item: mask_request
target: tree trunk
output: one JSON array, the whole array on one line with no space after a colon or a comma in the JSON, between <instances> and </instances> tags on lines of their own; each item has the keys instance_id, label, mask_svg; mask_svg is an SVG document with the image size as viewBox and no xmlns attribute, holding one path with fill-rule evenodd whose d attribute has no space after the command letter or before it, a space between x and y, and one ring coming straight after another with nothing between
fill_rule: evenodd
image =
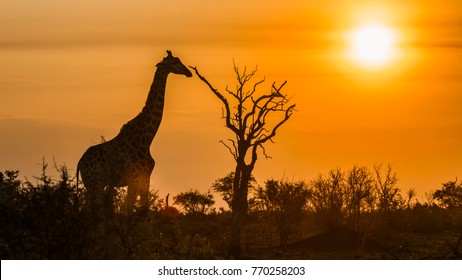
<instances>
[{"instance_id":1,"label":"tree trunk","mask_svg":"<svg viewBox=\"0 0 462 280\"><path fill-rule=\"evenodd\" d=\"M242 250L241 251L240 240L240 233L241 229L244 219L245 215L245 211L233 211L233 218L231 226L231 241L230 245L229 254L232 256L236 256L240 254Z\"/></svg>"},{"instance_id":2,"label":"tree trunk","mask_svg":"<svg viewBox=\"0 0 462 280\"><path fill-rule=\"evenodd\" d=\"M233 207L233 217L231 225L231 232L229 253L233 256L237 256L241 253L240 238L240 233L241 229L246 213L248 205L247 197L248 195L248 187L251 176L252 167L246 166L240 169L239 165L236 169L233 190L234 188Z\"/></svg>"}]
</instances>

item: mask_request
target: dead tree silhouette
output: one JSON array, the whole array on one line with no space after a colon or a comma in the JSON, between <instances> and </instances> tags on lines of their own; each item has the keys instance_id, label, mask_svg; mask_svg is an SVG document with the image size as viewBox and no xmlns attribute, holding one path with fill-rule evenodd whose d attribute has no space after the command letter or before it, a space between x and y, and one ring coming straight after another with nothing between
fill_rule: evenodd
<instances>
[{"instance_id":1,"label":"dead tree silhouette","mask_svg":"<svg viewBox=\"0 0 462 280\"><path fill-rule=\"evenodd\" d=\"M232 206L233 217L231 227L231 236L229 252L232 255L237 255L241 252L240 239L240 232L248 206L248 186L260 151L265 157L269 158L264 147L265 143L272 142L279 128L290 119L295 109L295 104L291 104L288 96L281 93L286 81L279 86L273 83L268 94L257 95L257 87L263 83L264 79L249 86L249 82L255 76L257 69L248 73L246 68L241 72L234 64L234 71L236 75L238 84L233 92L227 87L228 98L216 89L201 75L196 67L191 67L197 75L221 101L224 107L223 117L226 123L226 127L231 130L235 137L227 142L221 141L229 151L236 163L234 174ZM279 114L279 121L274 121L274 116Z\"/></svg>"}]
</instances>

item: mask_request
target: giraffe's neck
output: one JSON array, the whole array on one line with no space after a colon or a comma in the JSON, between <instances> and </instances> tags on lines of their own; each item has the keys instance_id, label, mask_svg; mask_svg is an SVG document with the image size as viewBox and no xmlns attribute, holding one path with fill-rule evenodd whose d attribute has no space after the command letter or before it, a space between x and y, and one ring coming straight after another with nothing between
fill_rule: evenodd
<instances>
[{"instance_id":1,"label":"giraffe's neck","mask_svg":"<svg viewBox=\"0 0 462 280\"><path fill-rule=\"evenodd\" d=\"M161 122L163 113L166 82L169 72L159 68L157 68L152 85L151 86L146 103L142 110L133 120L129 122L122 128L121 132L124 138L129 139L128 142L134 142L138 146L142 146L148 149L150 146L156 134Z\"/></svg>"},{"instance_id":2,"label":"giraffe's neck","mask_svg":"<svg viewBox=\"0 0 462 280\"><path fill-rule=\"evenodd\" d=\"M161 68L158 68L154 76L154 79L150 89L146 103L140 114L141 118L143 122L146 126L144 132L148 139L150 144L156 134L161 122L163 114L165 93L167 78L169 73Z\"/></svg>"}]
</instances>

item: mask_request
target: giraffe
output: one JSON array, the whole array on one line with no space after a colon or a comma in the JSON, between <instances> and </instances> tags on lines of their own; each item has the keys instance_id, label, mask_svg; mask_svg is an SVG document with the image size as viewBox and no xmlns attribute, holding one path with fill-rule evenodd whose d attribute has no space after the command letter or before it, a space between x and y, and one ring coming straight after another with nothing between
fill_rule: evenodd
<instances>
[{"instance_id":1,"label":"giraffe","mask_svg":"<svg viewBox=\"0 0 462 280\"><path fill-rule=\"evenodd\" d=\"M150 147L160 125L163 115L165 91L167 78L170 73L191 77L192 74L179 58L173 56L171 51L167 51L167 56L158 64L150 90L145 105L140 113L134 118L122 126L117 136L112 139L96 145L89 147L80 159L77 165L77 187L80 173L84 185L92 199L97 199L105 187L121 187L128 186L126 205L130 210L139 194L142 207L148 205L148 198L150 177L155 165L155 161L150 153Z\"/></svg>"}]
</instances>

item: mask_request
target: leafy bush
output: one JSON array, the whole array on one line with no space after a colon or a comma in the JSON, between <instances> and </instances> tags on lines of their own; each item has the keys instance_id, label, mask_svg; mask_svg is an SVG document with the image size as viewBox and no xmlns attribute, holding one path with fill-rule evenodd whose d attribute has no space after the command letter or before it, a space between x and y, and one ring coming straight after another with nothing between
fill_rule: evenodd
<instances>
[{"instance_id":1,"label":"leafy bush","mask_svg":"<svg viewBox=\"0 0 462 280\"><path fill-rule=\"evenodd\" d=\"M36 182L28 180L20 181L18 171L10 171L0 172L0 258L5 259L151 259L215 258L216 250L212 248L206 234L184 231L181 219L168 223L158 218L162 209L156 192L151 192L149 196L149 213L140 205L136 205L134 211L126 213L125 200L127 193L125 188L105 188L98 210L85 200L85 189L77 188L65 166L56 167L60 175L58 181L46 174L48 166L44 161L41 175L34 178ZM211 225L203 227L209 231ZM198 221L199 226L206 221ZM204 205L209 206L210 199Z\"/></svg>"}]
</instances>

